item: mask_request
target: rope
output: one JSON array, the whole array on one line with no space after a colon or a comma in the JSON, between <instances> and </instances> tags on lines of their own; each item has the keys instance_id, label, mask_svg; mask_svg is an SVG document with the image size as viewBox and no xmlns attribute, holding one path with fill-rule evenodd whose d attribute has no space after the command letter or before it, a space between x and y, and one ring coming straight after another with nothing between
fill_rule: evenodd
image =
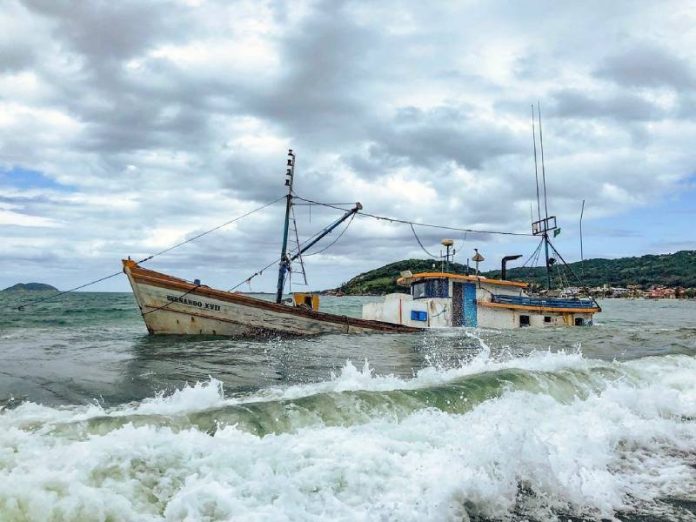
<instances>
[{"instance_id":1,"label":"rope","mask_svg":"<svg viewBox=\"0 0 696 522\"><path fill-rule=\"evenodd\" d=\"M564 259L562 256L556 249L550 241L548 243L559 258L565 267L568 269L580 286L584 286L583 282L580 278ZM590 298L595 304L599 308L601 308L594 297L590 294Z\"/></svg>"},{"instance_id":2,"label":"rope","mask_svg":"<svg viewBox=\"0 0 696 522\"><path fill-rule=\"evenodd\" d=\"M420 247L428 256L433 258L434 259L438 259L438 257L437 257L432 254L426 249L425 248L417 235L414 227L413 224L409 224L415 238Z\"/></svg>"},{"instance_id":3,"label":"rope","mask_svg":"<svg viewBox=\"0 0 696 522\"><path fill-rule=\"evenodd\" d=\"M440 225L426 223L422 223L372 214L361 211L358 215L384 221L403 224L414 225L431 228L461 232L504 235L517 236L533 236L533 234L528 233L481 230ZM296 198L311 204L332 208L338 210L345 211L350 210L341 207L304 198L295 195Z\"/></svg>"},{"instance_id":4,"label":"rope","mask_svg":"<svg viewBox=\"0 0 696 522\"><path fill-rule=\"evenodd\" d=\"M265 204L242 215L236 217L224 223L165 249L144 258L136 262L140 264L144 263L154 258L200 238L213 232L262 210L278 202L287 196L281 196L280 198ZM32 300L24 302L15 308L16 310L23 311L26 306L38 304L87 287L112 278L122 274L122 270L114 273L80 285L70 289L39 299Z\"/></svg>"},{"instance_id":5,"label":"rope","mask_svg":"<svg viewBox=\"0 0 696 522\"><path fill-rule=\"evenodd\" d=\"M231 224L259 211L263 210L285 198L287 196L281 196L281 197L262 206L252 210L244 214L206 231L199 234L163 250L149 256L139 261L138 264L141 264L170 251L191 242Z\"/></svg>"},{"instance_id":6,"label":"rope","mask_svg":"<svg viewBox=\"0 0 696 522\"><path fill-rule=\"evenodd\" d=\"M59 292L50 296L44 298L27 301L14 308L19 311L23 311L26 306L37 304L42 302L47 301L65 294L81 289L106 280L110 279L123 273L122 271L118 271L118 272L102 277L98 279L82 285L75 287L71 289Z\"/></svg>"},{"instance_id":7,"label":"rope","mask_svg":"<svg viewBox=\"0 0 696 522\"><path fill-rule=\"evenodd\" d=\"M231 292L235 290L239 287L246 283L250 283L253 278L263 274L263 272L275 264L280 261L280 258L276 258L271 262L267 265L253 274L236 285L228 290Z\"/></svg>"},{"instance_id":8,"label":"rope","mask_svg":"<svg viewBox=\"0 0 696 522\"><path fill-rule=\"evenodd\" d=\"M537 247L536 248L525 262L520 268L525 268L532 258L536 258L535 259L532 265L529 266L535 266L536 260L537 257L538 259L538 254L542 245L543 241L544 240L540 241Z\"/></svg>"}]
</instances>

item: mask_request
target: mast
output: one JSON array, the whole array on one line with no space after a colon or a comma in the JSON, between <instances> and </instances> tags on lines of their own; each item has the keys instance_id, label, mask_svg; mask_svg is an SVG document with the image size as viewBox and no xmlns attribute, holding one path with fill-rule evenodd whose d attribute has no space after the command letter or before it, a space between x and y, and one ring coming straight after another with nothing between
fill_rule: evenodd
<instances>
[{"instance_id":1,"label":"mast","mask_svg":"<svg viewBox=\"0 0 696 522\"><path fill-rule=\"evenodd\" d=\"M545 232L543 235L543 239L545 244L545 262L546 266L547 284L547 290L551 290L551 276L550 272L549 253L549 242L548 233Z\"/></svg>"},{"instance_id":2,"label":"mast","mask_svg":"<svg viewBox=\"0 0 696 522\"><path fill-rule=\"evenodd\" d=\"M276 303L281 303L286 273L290 267L290 260L287 255L287 248L289 229L289 224L292 206L292 198L295 161L295 155L291 148L288 153L286 176L285 184L288 188L288 193L286 197L286 209L285 214L283 238L280 258L278 278L276 298Z\"/></svg>"}]
</instances>

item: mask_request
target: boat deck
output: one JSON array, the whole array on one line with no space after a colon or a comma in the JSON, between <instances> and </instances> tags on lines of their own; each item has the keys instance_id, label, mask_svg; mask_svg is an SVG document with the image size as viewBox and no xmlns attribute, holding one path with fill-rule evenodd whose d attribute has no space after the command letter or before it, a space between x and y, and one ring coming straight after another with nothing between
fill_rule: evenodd
<instances>
[{"instance_id":1,"label":"boat deck","mask_svg":"<svg viewBox=\"0 0 696 522\"><path fill-rule=\"evenodd\" d=\"M534 307L580 309L585 308L590 309L597 308L596 302L590 300L534 297L524 296L517 296L493 294L493 303L508 304Z\"/></svg>"}]
</instances>

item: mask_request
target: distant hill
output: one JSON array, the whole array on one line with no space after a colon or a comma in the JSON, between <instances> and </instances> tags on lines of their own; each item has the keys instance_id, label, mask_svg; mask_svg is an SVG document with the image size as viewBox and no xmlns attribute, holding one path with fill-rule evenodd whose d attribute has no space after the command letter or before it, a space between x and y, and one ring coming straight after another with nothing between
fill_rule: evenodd
<instances>
[{"instance_id":1,"label":"distant hill","mask_svg":"<svg viewBox=\"0 0 696 522\"><path fill-rule=\"evenodd\" d=\"M405 287L401 287L396 284L396 280L402 271L409 270L413 272L439 271L441 266L439 262L431 260L409 259L389 264L377 269L366 272L357 276L330 292L339 292L348 295L379 295L396 292L403 291ZM451 263L449 271L455 273L466 273L466 266L458 263Z\"/></svg>"},{"instance_id":2,"label":"distant hill","mask_svg":"<svg viewBox=\"0 0 696 522\"><path fill-rule=\"evenodd\" d=\"M625 287L629 285L637 285L644 289L652 285L691 288L696 287L696 251L680 251L673 254L651 255L613 259L589 259L582 262L569 263L569 267L579 276L585 286L594 287L606 284L613 287ZM536 284L543 285L546 277L545 267L533 268L512 268L508 270L508 279L516 279ZM501 272L497 270L486 273L490 277L499 277Z\"/></svg>"},{"instance_id":3,"label":"distant hill","mask_svg":"<svg viewBox=\"0 0 696 522\"><path fill-rule=\"evenodd\" d=\"M13 293L32 292L37 292L58 291L58 289L50 285L42 283L19 283L5 289L1 292Z\"/></svg>"},{"instance_id":4,"label":"distant hill","mask_svg":"<svg viewBox=\"0 0 696 522\"><path fill-rule=\"evenodd\" d=\"M644 289L652 285L692 288L696 287L696 251L681 251L673 254L651 255L614 259L593 259L572 263L567 266L582 280L584 286L594 287L606 284L615 287L625 287L629 285L638 285ZM380 295L393 292L404 291L404 287L396 286L396 280L402 271L407 270L414 272L439 271L440 263L432 260L410 259L392 263L371 271L358 275L331 292L338 292L348 295ZM546 271L544 266L529 268L508 268L507 279L519 280L544 286L546 279ZM554 284L577 285L569 269L563 270L565 279L561 281L561 270L554 266L552 273ZM458 263L452 263L449 272L466 273L466 267ZM485 277L500 278L500 269L482 273Z\"/></svg>"}]
</instances>

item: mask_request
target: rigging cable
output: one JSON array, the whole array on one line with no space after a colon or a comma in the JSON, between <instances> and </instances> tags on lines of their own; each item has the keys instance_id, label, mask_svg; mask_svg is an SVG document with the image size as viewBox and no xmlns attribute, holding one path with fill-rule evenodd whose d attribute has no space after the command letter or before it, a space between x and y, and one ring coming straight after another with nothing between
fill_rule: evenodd
<instances>
[{"instance_id":1,"label":"rigging cable","mask_svg":"<svg viewBox=\"0 0 696 522\"><path fill-rule=\"evenodd\" d=\"M146 262L154 258L202 237L213 232L262 210L276 203L285 198L285 195L264 205L232 219L224 223L165 249L148 256L137 262L139 264ZM87 287L123 274L122 270L64 291L59 292L43 298L27 301L14 308L20 311L24 310L25 306L33 305L54 299L61 296Z\"/></svg>"},{"instance_id":2,"label":"rigging cable","mask_svg":"<svg viewBox=\"0 0 696 522\"><path fill-rule=\"evenodd\" d=\"M259 270L254 273L228 290L230 292L235 290L246 283L250 283L252 279L263 274L264 271L280 261L279 256ZM336 243L345 232L355 216L355 213L349 220L348 224L333 242L322 250L307 255L306 257L318 254L324 251ZM295 252L299 252L302 246L307 244L313 240L329 227L324 227L305 240L300 244ZM292 257L292 252L288 257Z\"/></svg>"},{"instance_id":3,"label":"rigging cable","mask_svg":"<svg viewBox=\"0 0 696 522\"><path fill-rule=\"evenodd\" d=\"M355 217L355 214L353 214L343 229L337 237L328 245L322 249L318 251L306 255L303 257L308 257L323 253L337 243L341 238L347 230Z\"/></svg>"},{"instance_id":4,"label":"rigging cable","mask_svg":"<svg viewBox=\"0 0 696 522\"><path fill-rule=\"evenodd\" d=\"M264 209L286 198L282 196L266 204L228 221L224 223L181 242L138 261L139 264L146 262L157 256L161 255L211 233Z\"/></svg>"},{"instance_id":5,"label":"rigging cable","mask_svg":"<svg viewBox=\"0 0 696 522\"><path fill-rule=\"evenodd\" d=\"M516 236L533 236L533 234L528 233L485 230L480 230L467 228L453 227L449 226L417 222L396 218L387 217L364 212L361 211L358 215L375 219L396 223L412 225L430 228L434 228L453 231L469 233L494 234ZM330 204L323 203L308 199L298 196L294 196L298 199L311 204L328 207L336 210L347 211L347 209Z\"/></svg>"},{"instance_id":6,"label":"rigging cable","mask_svg":"<svg viewBox=\"0 0 696 522\"><path fill-rule=\"evenodd\" d=\"M37 304L42 302L47 301L65 294L78 290L115 277L122 274L122 270L118 271L118 272L102 277L98 279L79 286L73 288L68 290L62 291L47 297L39 299L27 301L14 308L22 312L26 306Z\"/></svg>"},{"instance_id":7,"label":"rigging cable","mask_svg":"<svg viewBox=\"0 0 696 522\"><path fill-rule=\"evenodd\" d=\"M570 266L556 249L550 241L548 243L564 265L565 265L573 276L576 281L582 286L584 286L583 282L580 278ZM590 294L590 299L594 302L597 307L601 309L595 298Z\"/></svg>"},{"instance_id":8,"label":"rigging cable","mask_svg":"<svg viewBox=\"0 0 696 522\"><path fill-rule=\"evenodd\" d=\"M536 248L525 262L520 268L525 268L536 255L538 258L538 253L540 249L543 242L543 239L542 242L541 240ZM536 263L536 258L529 267L534 266L535 266L534 263Z\"/></svg>"},{"instance_id":9,"label":"rigging cable","mask_svg":"<svg viewBox=\"0 0 696 522\"><path fill-rule=\"evenodd\" d=\"M424 247L417 234L413 225L414 224L409 224L410 227L417 242L422 250L430 257L434 259L438 259L438 257L437 257L432 254Z\"/></svg>"}]
</instances>

